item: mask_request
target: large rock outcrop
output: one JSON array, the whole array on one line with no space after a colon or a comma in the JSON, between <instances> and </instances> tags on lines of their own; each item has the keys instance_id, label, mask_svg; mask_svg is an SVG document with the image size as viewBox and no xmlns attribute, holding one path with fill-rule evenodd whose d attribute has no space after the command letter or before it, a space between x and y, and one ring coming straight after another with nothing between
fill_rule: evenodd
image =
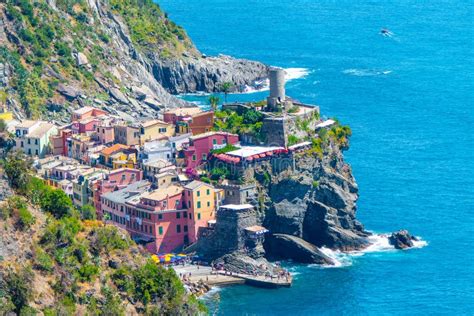
<instances>
[{"instance_id":1,"label":"large rock outcrop","mask_svg":"<svg viewBox=\"0 0 474 316\"><path fill-rule=\"evenodd\" d=\"M61 121L70 116L50 110L55 109L62 112L87 105L93 105L119 115L125 112L132 117L155 116L160 109L190 105L185 101L172 94L191 92L212 92L220 90L223 82L232 82L232 91L251 85L267 76L267 66L261 63L225 56L207 57L199 52L182 28L176 26L156 4L149 3L139 4L132 2L112 2L108 0L88 0L69 8L66 3L53 0L40 0L45 4L34 6L32 15L25 9L29 0L17 6L8 6L0 2L0 87L9 92L8 105L15 110L33 117L41 116L54 120ZM21 96L28 85L12 86L10 82L21 81L29 84L37 79L38 69L40 78L51 91L38 90L38 95ZM47 34L51 37L46 40L35 33L35 29L41 30L55 24L54 29ZM156 31L144 33L141 19L149 19L144 23ZM39 50L38 41L43 46Z\"/></svg>"}]
</instances>

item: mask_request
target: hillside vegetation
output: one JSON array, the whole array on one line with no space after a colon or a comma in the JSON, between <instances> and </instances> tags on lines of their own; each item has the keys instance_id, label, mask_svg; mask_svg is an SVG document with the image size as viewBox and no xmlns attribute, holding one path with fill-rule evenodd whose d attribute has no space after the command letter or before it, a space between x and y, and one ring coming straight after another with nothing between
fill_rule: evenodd
<instances>
[{"instance_id":1,"label":"hillside vegetation","mask_svg":"<svg viewBox=\"0 0 474 316\"><path fill-rule=\"evenodd\" d=\"M0 92L8 94L8 103L30 118L51 117L50 110L60 111L76 106L109 104L114 108L114 102L123 103L129 102L120 95L133 96L129 82L138 79L136 75L121 67L117 67L129 53L114 36L121 33L126 43L130 37L132 48L145 53L150 51L159 52L162 57L176 57L189 50L190 54L195 52L193 45L183 29L167 18L158 5L149 0L108 0L104 1L62 0L51 1L41 0L5 0L0 6L0 64L7 65L8 73L0 86ZM123 29L113 29L112 21L127 24ZM111 12L110 21L100 17L99 12ZM116 89L120 92L109 93L111 88ZM94 3L95 7L89 4Z\"/></svg>"},{"instance_id":2,"label":"hillside vegetation","mask_svg":"<svg viewBox=\"0 0 474 316\"><path fill-rule=\"evenodd\" d=\"M44 185L42 181L29 175L29 162L20 154L13 154L6 159L3 165L3 171L15 193L1 203L0 212L0 315L13 312L19 315L33 315L40 312L46 315L116 315L135 314L158 315L198 314L205 312L205 307L192 296L188 295L174 271L157 265L150 260L146 252L129 238L127 233L114 226L110 226L94 220L85 220L85 214L73 208L69 198L63 192Z\"/></svg>"}]
</instances>

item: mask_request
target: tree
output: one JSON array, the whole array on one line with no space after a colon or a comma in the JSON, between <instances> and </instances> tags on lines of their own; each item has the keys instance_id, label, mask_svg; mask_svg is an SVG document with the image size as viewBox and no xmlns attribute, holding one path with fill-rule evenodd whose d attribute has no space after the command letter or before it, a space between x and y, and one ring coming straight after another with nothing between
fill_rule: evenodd
<instances>
[{"instance_id":1,"label":"tree","mask_svg":"<svg viewBox=\"0 0 474 316\"><path fill-rule=\"evenodd\" d=\"M217 96L211 95L213 96L210 96L208 100L210 105L211 105L212 110L215 112L216 112L218 105L220 101L220 98Z\"/></svg>"},{"instance_id":2,"label":"tree","mask_svg":"<svg viewBox=\"0 0 474 316\"><path fill-rule=\"evenodd\" d=\"M19 193L24 194L27 192L30 177L29 173L31 165L31 161L20 151L9 154L4 164L4 169L9 181L10 186Z\"/></svg>"},{"instance_id":3,"label":"tree","mask_svg":"<svg viewBox=\"0 0 474 316\"><path fill-rule=\"evenodd\" d=\"M69 213L72 208L72 204L71 200L61 189L55 189L57 190L52 190L46 193L42 200L40 202L42 209L50 213L57 218L60 218L64 216L69 214Z\"/></svg>"},{"instance_id":4,"label":"tree","mask_svg":"<svg viewBox=\"0 0 474 316\"><path fill-rule=\"evenodd\" d=\"M95 207L89 204L82 206L81 211L81 218L84 220L95 220L96 218L96 211Z\"/></svg>"},{"instance_id":5,"label":"tree","mask_svg":"<svg viewBox=\"0 0 474 316\"><path fill-rule=\"evenodd\" d=\"M227 103L227 96L230 91L231 91L234 86L232 82L223 82L220 87L221 92L223 92L225 97L225 103Z\"/></svg>"}]
</instances>

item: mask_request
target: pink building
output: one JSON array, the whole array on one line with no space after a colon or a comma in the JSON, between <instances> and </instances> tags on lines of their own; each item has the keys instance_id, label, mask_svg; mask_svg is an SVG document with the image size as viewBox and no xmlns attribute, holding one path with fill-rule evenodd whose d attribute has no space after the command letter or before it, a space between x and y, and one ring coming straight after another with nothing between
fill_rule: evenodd
<instances>
[{"instance_id":1,"label":"pink building","mask_svg":"<svg viewBox=\"0 0 474 316\"><path fill-rule=\"evenodd\" d=\"M165 253L179 250L184 246L197 241L201 227L209 227L209 222L215 219L215 192L214 187L199 181L194 181L184 187L173 185L149 191L150 183L146 181L138 181L120 190L103 194L100 198L102 212L113 223L127 230L135 241L142 244L152 253Z\"/></svg>"},{"instance_id":2,"label":"pink building","mask_svg":"<svg viewBox=\"0 0 474 316\"><path fill-rule=\"evenodd\" d=\"M106 113L108 112L99 109L87 106L76 110L72 113L71 121L80 121L89 118L93 117L97 117L108 114Z\"/></svg>"},{"instance_id":3,"label":"pink building","mask_svg":"<svg viewBox=\"0 0 474 316\"><path fill-rule=\"evenodd\" d=\"M114 142L115 137L114 130L114 126L105 122L102 122L97 125L96 130L96 134L98 139L101 144L106 144Z\"/></svg>"},{"instance_id":4,"label":"pink building","mask_svg":"<svg viewBox=\"0 0 474 316\"><path fill-rule=\"evenodd\" d=\"M102 180L97 181L94 185L93 191L93 195L94 205L96 209L98 218L102 218L103 212L102 213L101 199L102 195L106 194L106 193L115 191L120 190L134 183L142 180L143 176L141 170L125 168L121 169L117 169L112 171Z\"/></svg>"},{"instance_id":5,"label":"pink building","mask_svg":"<svg viewBox=\"0 0 474 316\"><path fill-rule=\"evenodd\" d=\"M213 149L219 149L223 148L228 144L232 145L238 143L239 140L238 135L225 132L217 131L215 132L210 132L190 137L190 141L188 146L184 150L185 162L187 169L193 169L201 164L207 160L210 153Z\"/></svg>"},{"instance_id":6,"label":"pink building","mask_svg":"<svg viewBox=\"0 0 474 316\"><path fill-rule=\"evenodd\" d=\"M187 240L187 215L187 211L182 209L182 196L183 188L172 184L171 186L142 194L139 201L132 212L132 216L138 217L138 220L132 221L127 229L131 232L132 236L145 234L152 237L153 241L146 244L146 248L153 253L171 252L184 244ZM149 226L149 229L144 228L143 226Z\"/></svg>"}]
</instances>

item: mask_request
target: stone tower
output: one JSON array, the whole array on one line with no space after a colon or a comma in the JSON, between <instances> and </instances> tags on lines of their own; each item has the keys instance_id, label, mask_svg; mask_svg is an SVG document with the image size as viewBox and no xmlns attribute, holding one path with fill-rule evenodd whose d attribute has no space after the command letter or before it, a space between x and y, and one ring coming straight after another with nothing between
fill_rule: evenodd
<instances>
[{"instance_id":1,"label":"stone tower","mask_svg":"<svg viewBox=\"0 0 474 316\"><path fill-rule=\"evenodd\" d=\"M270 95L267 99L267 106L270 111L279 111L284 104L286 99L285 92L285 71L281 68L270 68L269 72L270 90Z\"/></svg>"}]
</instances>

